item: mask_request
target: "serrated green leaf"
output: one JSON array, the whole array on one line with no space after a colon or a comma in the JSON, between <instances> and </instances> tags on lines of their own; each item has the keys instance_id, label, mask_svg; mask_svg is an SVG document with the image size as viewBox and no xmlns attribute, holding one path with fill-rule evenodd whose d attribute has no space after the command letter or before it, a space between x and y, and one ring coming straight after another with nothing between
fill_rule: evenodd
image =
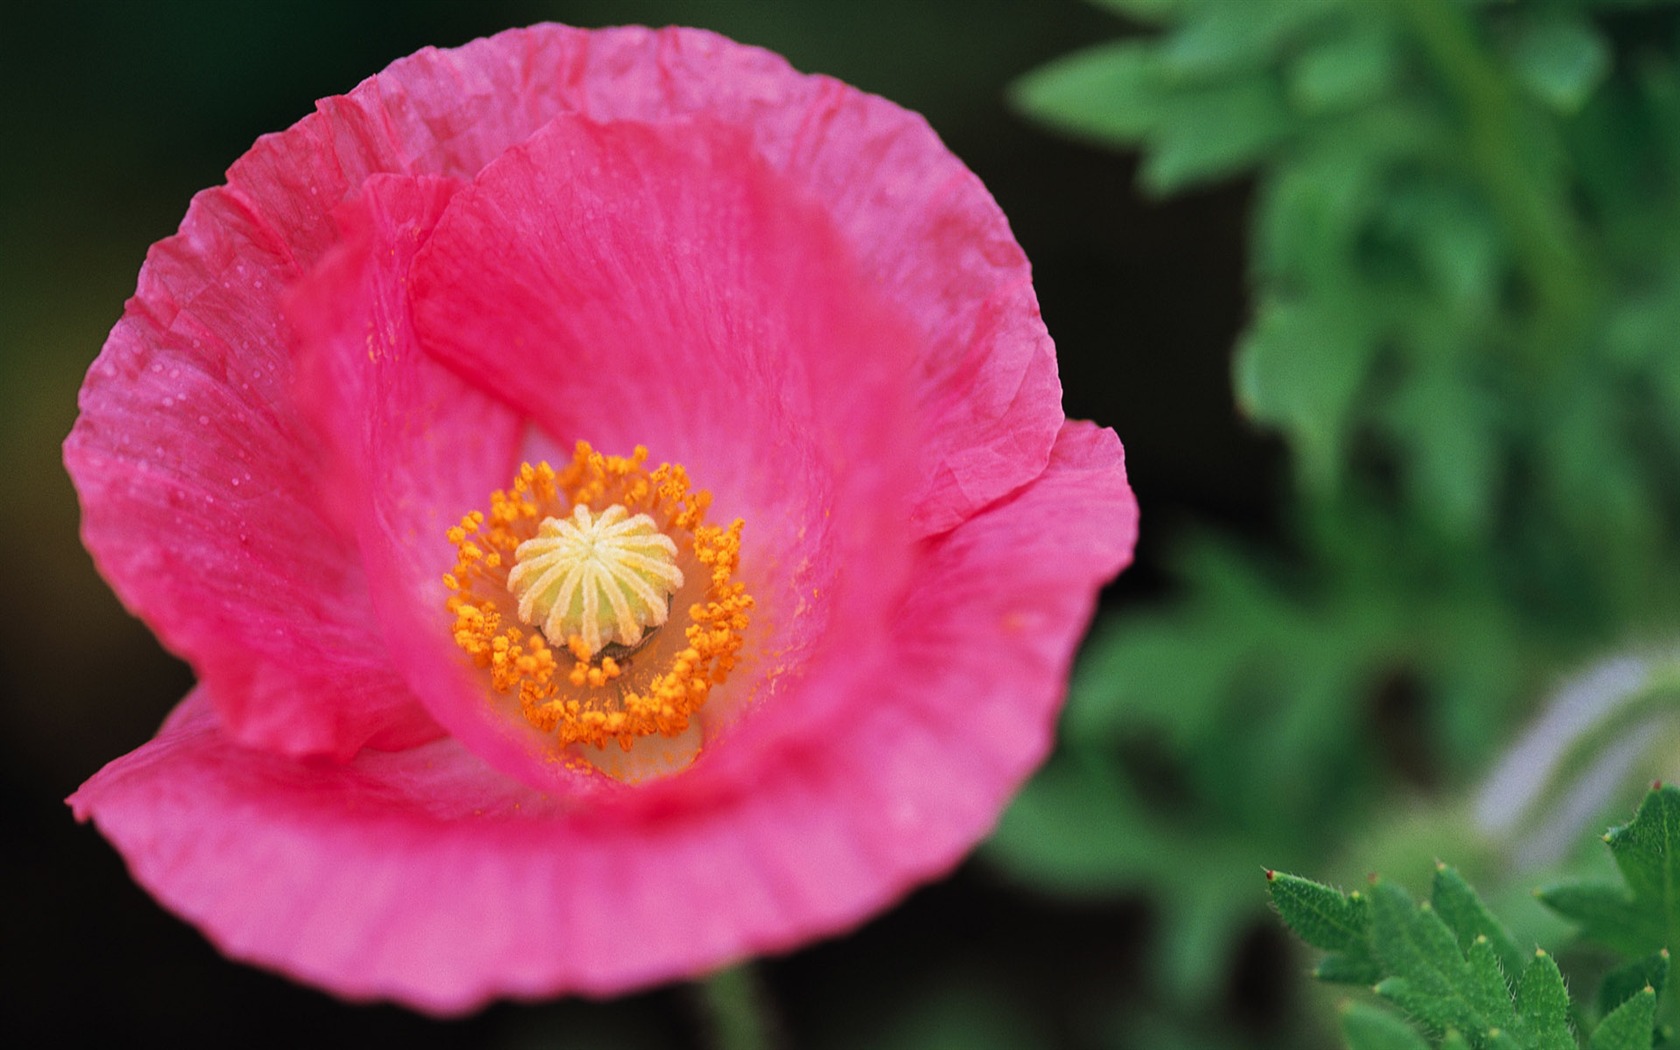
<instances>
[{"instance_id":1,"label":"serrated green leaf","mask_svg":"<svg viewBox=\"0 0 1680 1050\"><path fill-rule=\"evenodd\" d=\"M1441 1048L1474 1046L1479 1050L1579 1050L1571 1027L1572 1005L1562 976L1553 958L1542 950L1527 958L1519 974L1501 961L1501 952L1485 929L1510 944L1510 937L1471 888L1453 869L1438 865L1433 896L1444 903L1452 920L1450 926L1429 902L1416 906L1403 889L1380 879L1363 898L1370 922L1365 937L1382 977L1373 989L1428 1033L1442 1033ZM1321 944L1344 946L1356 940L1358 921L1350 916L1355 902L1318 883L1292 877L1282 887L1282 897ZM1388 1045L1381 1040L1404 1040L1416 1031L1377 1010L1362 1010L1354 1022L1373 1046ZM1456 934L1473 936L1466 949L1461 949ZM1469 1033L1469 1039L1456 1038L1453 1033Z\"/></svg>"},{"instance_id":2,"label":"serrated green leaf","mask_svg":"<svg viewBox=\"0 0 1680 1050\"><path fill-rule=\"evenodd\" d=\"M1589 1050L1651 1050L1656 1006L1656 996L1653 990L1642 990L1603 1020L1594 1032L1588 1045Z\"/></svg>"},{"instance_id":3,"label":"serrated green leaf","mask_svg":"<svg viewBox=\"0 0 1680 1050\"><path fill-rule=\"evenodd\" d=\"M1369 986L1383 975L1370 953L1368 906L1362 894L1345 895L1325 885L1284 873L1268 871L1268 891L1286 925L1306 943L1331 953L1315 969L1315 976L1324 981Z\"/></svg>"},{"instance_id":4,"label":"serrated green leaf","mask_svg":"<svg viewBox=\"0 0 1680 1050\"><path fill-rule=\"evenodd\" d=\"M1254 78L1174 95L1162 118L1152 124L1146 137L1148 148L1139 175L1140 183L1147 191L1163 195L1196 184L1236 175L1258 161L1288 135L1292 121L1278 85L1269 79Z\"/></svg>"},{"instance_id":5,"label":"serrated green leaf","mask_svg":"<svg viewBox=\"0 0 1680 1050\"><path fill-rule=\"evenodd\" d=\"M1493 1027L1492 1020L1483 1016L1468 991L1473 979L1452 933L1429 907L1417 908L1403 889L1381 880L1373 886L1370 896L1373 953L1388 972L1396 975L1379 983L1376 990L1427 1026L1440 1030L1452 1028L1479 1033Z\"/></svg>"},{"instance_id":6,"label":"serrated green leaf","mask_svg":"<svg viewBox=\"0 0 1680 1050\"><path fill-rule=\"evenodd\" d=\"M1429 1050L1429 1042L1407 1023L1387 1010L1362 1003L1351 1003L1342 1012L1342 1028L1347 1040L1348 1050Z\"/></svg>"},{"instance_id":7,"label":"serrated green leaf","mask_svg":"<svg viewBox=\"0 0 1680 1050\"><path fill-rule=\"evenodd\" d=\"M1315 966L1312 972L1315 978L1326 983L1355 985L1369 988L1382 978L1381 968L1367 953L1329 954Z\"/></svg>"},{"instance_id":8,"label":"serrated green leaf","mask_svg":"<svg viewBox=\"0 0 1680 1050\"><path fill-rule=\"evenodd\" d=\"M1541 902L1580 927L1582 936L1615 949L1625 955L1636 956L1649 952L1653 943L1661 942L1662 928L1660 918L1638 907L1626 888L1608 883L1571 883L1543 888L1536 893Z\"/></svg>"},{"instance_id":9,"label":"serrated green leaf","mask_svg":"<svg viewBox=\"0 0 1680 1050\"><path fill-rule=\"evenodd\" d=\"M1680 928L1680 789L1667 784L1648 792L1631 822L1613 829L1604 838L1626 883L1626 889L1602 883L1568 884L1541 890L1541 901L1581 927L1581 936L1607 945L1629 956L1643 956L1670 946Z\"/></svg>"},{"instance_id":10,"label":"serrated green leaf","mask_svg":"<svg viewBox=\"0 0 1680 1050\"><path fill-rule=\"evenodd\" d=\"M1169 92L1160 82L1157 56L1147 41L1123 40L1094 47L1059 58L1018 80L1012 87L1012 100L1026 114L1064 132L1112 146L1132 146L1166 116Z\"/></svg>"},{"instance_id":11,"label":"serrated green leaf","mask_svg":"<svg viewBox=\"0 0 1680 1050\"><path fill-rule=\"evenodd\" d=\"M1486 1019L1491 1027L1509 1028L1517 1025L1517 1017L1512 1004L1511 993L1496 951L1487 937L1478 937L1465 955L1470 979L1464 989L1467 998L1479 1017Z\"/></svg>"},{"instance_id":12,"label":"serrated green leaf","mask_svg":"<svg viewBox=\"0 0 1680 1050\"><path fill-rule=\"evenodd\" d=\"M1567 114L1577 112L1610 72L1611 56L1608 45L1590 22L1581 17L1554 12L1522 27L1514 42L1513 55L1514 69L1524 86L1539 100L1559 112Z\"/></svg>"},{"instance_id":13,"label":"serrated green leaf","mask_svg":"<svg viewBox=\"0 0 1680 1050\"><path fill-rule=\"evenodd\" d=\"M1514 1027L1528 1050L1577 1050L1577 1044L1569 1026L1570 1000L1561 974L1552 956L1543 952L1538 952L1522 973L1518 985L1516 1001L1517 1022Z\"/></svg>"},{"instance_id":14,"label":"serrated green leaf","mask_svg":"<svg viewBox=\"0 0 1680 1050\"><path fill-rule=\"evenodd\" d=\"M1326 885L1287 873L1267 871L1268 890L1286 925L1303 940L1314 947L1333 952L1359 951L1366 948L1369 923L1364 897L1358 894L1346 895Z\"/></svg>"},{"instance_id":15,"label":"serrated green leaf","mask_svg":"<svg viewBox=\"0 0 1680 1050\"><path fill-rule=\"evenodd\" d=\"M1664 785L1649 792L1630 823L1612 830L1607 837L1612 854L1638 905L1659 917L1663 930L1663 941L1648 946L1647 950L1671 947L1680 928L1680 788Z\"/></svg>"},{"instance_id":16,"label":"serrated green leaf","mask_svg":"<svg viewBox=\"0 0 1680 1050\"><path fill-rule=\"evenodd\" d=\"M1431 888L1431 903L1436 913L1455 935L1462 951L1467 952L1479 937L1487 940L1497 956L1504 973L1512 978L1523 972L1525 964L1524 956L1504 926L1487 908L1475 891L1456 869L1447 864L1438 864Z\"/></svg>"},{"instance_id":17,"label":"serrated green leaf","mask_svg":"<svg viewBox=\"0 0 1680 1050\"><path fill-rule=\"evenodd\" d=\"M1599 1016L1606 1016L1649 986L1660 996L1665 986L1669 965L1669 955L1666 949L1643 958L1631 961L1610 971L1601 984L1598 1000Z\"/></svg>"}]
</instances>

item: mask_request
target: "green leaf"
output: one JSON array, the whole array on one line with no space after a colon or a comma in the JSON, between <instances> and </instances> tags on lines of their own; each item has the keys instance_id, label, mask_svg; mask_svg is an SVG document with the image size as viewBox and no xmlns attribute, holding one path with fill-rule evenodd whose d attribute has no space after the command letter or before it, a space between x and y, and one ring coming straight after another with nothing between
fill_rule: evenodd
<instances>
[{"instance_id":1,"label":"green leaf","mask_svg":"<svg viewBox=\"0 0 1680 1050\"><path fill-rule=\"evenodd\" d=\"M1182 17L1194 0L1089 0L1093 5L1109 10L1119 16L1150 23L1162 23Z\"/></svg>"},{"instance_id":2,"label":"green leaf","mask_svg":"<svg viewBox=\"0 0 1680 1050\"><path fill-rule=\"evenodd\" d=\"M1223 978L1234 940L1258 918L1260 906L1251 892L1255 858L1261 847L1241 839L1194 830L1149 811L1138 799L1109 756L1078 748L1065 748L1023 789L982 851L985 859L1010 877L1026 882L1040 890L1079 899L1149 891L1156 897L1161 921L1173 933L1160 944L1156 970L1162 985L1185 998L1209 993Z\"/></svg>"},{"instance_id":3,"label":"green leaf","mask_svg":"<svg viewBox=\"0 0 1680 1050\"><path fill-rule=\"evenodd\" d=\"M1330 952L1365 950L1369 931L1369 921L1365 899L1359 894L1345 895L1328 886L1287 873L1267 871L1268 890L1286 925L1308 944Z\"/></svg>"},{"instance_id":4,"label":"green leaf","mask_svg":"<svg viewBox=\"0 0 1680 1050\"><path fill-rule=\"evenodd\" d=\"M1659 943L1664 933L1660 917L1639 907L1624 887L1609 883L1579 882L1546 887L1536 893L1545 905L1581 927L1581 936L1612 948L1625 955L1636 956L1650 952L1652 943Z\"/></svg>"},{"instance_id":5,"label":"green leaf","mask_svg":"<svg viewBox=\"0 0 1680 1050\"><path fill-rule=\"evenodd\" d=\"M1476 992L1471 991L1477 980L1451 932L1430 907L1416 907L1402 888L1381 880L1371 890L1373 952L1390 976L1378 984L1376 991L1431 1028L1481 1032L1497 1026L1502 1017L1486 1017Z\"/></svg>"},{"instance_id":6,"label":"green leaf","mask_svg":"<svg viewBox=\"0 0 1680 1050\"><path fill-rule=\"evenodd\" d=\"M1095 47L1062 57L1019 79L1012 88L1012 100L1024 113L1066 133L1114 146L1131 146L1165 118L1169 92L1160 81L1157 56L1148 41L1123 40Z\"/></svg>"},{"instance_id":7,"label":"green leaf","mask_svg":"<svg viewBox=\"0 0 1680 1050\"><path fill-rule=\"evenodd\" d=\"M945 976L901 1002L881 1005L847 1020L857 1026L850 1039L829 1045L865 1045L876 1050L1038 1050L1052 1046L1052 1037L1009 989L990 986L984 975L956 973Z\"/></svg>"},{"instance_id":8,"label":"green leaf","mask_svg":"<svg viewBox=\"0 0 1680 1050\"><path fill-rule=\"evenodd\" d=\"M1646 957L1629 962L1610 971L1602 981L1598 999L1599 1016L1606 1016L1650 986L1660 995L1665 985L1669 964L1669 953L1665 949Z\"/></svg>"},{"instance_id":9,"label":"green leaf","mask_svg":"<svg viewBox=\"0 0 1680 1050\"><path fill-rule=\"evenodd\" d=\"M1651 949L1671 947L1680 926L1680 788L1664 784L1647 794L1633 821L1609 832L1607 841L1618 867L1638 903L1661 917L1665 928L1663 943L1652 945Z\"/></svg>"},{"instance_id":10,"label":"green leaf","mask_svg":"<svg viewBox=\"0 0 1680 1050\"><path fill-rule=\"evenodd\" d=\"M1152 839L1145 816L1117 771L1101 757L1078 752L1059 754L1027 786L1008 809L987 846L988 857L1015 876L1045 888L1077 896L1123 892L1148 877L1153 863L1173 863L1159 852L1138 851L1133 844L1138 838Z\"/></svg>"},{"instance_id":11,"label":"green leaf","mask_svg":"<svg viewBox=\"0 0 1680 1050\"><path fill-rule=\"evenodd\" d=\"M1612 829L1604 838L1626 883L1626 889L1602 883L1569 884L1541 890L1541 901L1581 927L1581 936L1607 945L1629 956L1643 956L1671 946L1680 927L1680 789L1665 784L1648 793L1630 824Z\"/></svg>"},{"instance_id":12,"label":"green leaf","mask_svg":"<svg viewBox=\"0 0 1680 1050\"><path fill-rule=\"evenodd\" d=\"M1252 78L1175 95L1162 119L1152 125L1147 138L1148 148L1139 176L1145 190L1163 195L1197 184L1235 175L1263 157L1287 136L1292 120L1278 85L1269 78Z\"/></svg>"},{"instance_id":13,"label":"green leaf","mask_svg":"<svg viewBox=\"0 0 1680 1050\"><path fill-rule=\"evenodd\" d=\"M1337 983L1372 984L1383 975L1370 953L1368 904L1360 893L1345 895L1327 886L1294 875L1267 871L1268 891L1286 925L1308 944L1331 953L1314 972L1319 979Z\"/></svg>"},{"instance_id":14,"label":"green leaf","mask_svg":"<svg viewBox=\"0 0 1680 1050\"><path fill-rule=\"evenodd\" d=\"M1316 946L1340 953L1332 958L1367 958L1379 978L1374 989L1429 1033L1445 1033L1441 1047L1466 1045L1451 1033L1467 1033L1478 1050L1578 1050L1570 1025L1571 1004L1561 975L1552 957L1540 951L1524 963L1521 973L1500 959L1515 952L1509 934L1457 872L1443 865L1438 867L1432 896L1446 907L1444 916L1431 904L1415 905L1405 891L1385 880L1374 883L1369 895L1342 895L1318 883L1292 876L1271 876L1271 893L1289 927ZM1343 1020L1352 1047L1417 1046L1415 1030L1379 1010L1350 1007Z\"/></svg>"},{"instance_id":15,"label":"green leaf","mask_svg":"<svg viewBox=\"0 0 1680 1050\"><path fill-rule=\"evenodd\" d=\"M1516 1026L1517 1017L1513 1007L1510 989L1507 985L1496 951L1487 937L1478 937L1465 955L1471 981L1465 986L1465 993L1479 1017L1489 1019L1493 1027L1507 1028ZM1563 1002L1567 1009L1567 996Z\"/></svg>"},{"instance_id":16,"label":"green leaf","mask_svg":"<svg viewBox=\"0 0 1680 1050\"><path fill-rule=\"evenodd\" d=\"M1396 235L1404 240L1409 251L1413 254L1428 291L1451 309L1466 309L1465 313L1453 320L1460 325L1477 323L1482 312L1491 310L1500 291L1505 246L1500 243L1489 210L1462 187L1448 182L1441 185L1409 185L1386 202L1384 220L1397 225ZM1442 349L1451 358L1452 347Z\"/></svg>"},{"instance_id":17,"label":"green leaf","mask_svg":"<svg viewBox=\"0 0 1680 1050\"><path fill-rule=\"evenodd\" d=\"M1645 989L1626 1002L1603 1020L1594 1032L1588 1045L1589 1050L1651 1050L1656 1006L1656 995L1653 989Z\"/></svg>"},{"instance_id":18,"label":"green leaf","mask_svg":"<svg viewBox=\"0 0 1680 1050\"><path fill-rule=\"evenodd\" d=\"M1522 973L1518 986L1516 1001L1517 1023L1514 1027L1528 1050L1577 1050L1577 1044L1569 1028L1570 1000L1561 974L1554 959L1540 950Z\"/></svg>"},{"instance_id":19,"label":"green leaf","mask_svg":"<svg viewBox=\"0 0 1680 1050\"><path fill-rule=\"evenodd\" d=\"M1611 71L1611 53L1605 41L1585 18L1560 14L1547 16L1525 26L1514 41L1513 56L1515 72L1523 84L1537 99L1561 113L1569 114L1578 111Z\"/></svg>"},{"instance_id":20,"label":"green leaf","mask_svg":"<svg viewBox=\"0 0 1680 1050\"><path fill-rule=\"evenodd\" d=\"M1430 1045L1414 1028L1388 1011L1361 1003L1351 1003L1343 1010L1342 1027L1347 1040L1348 1050L1429 1050Z\"/></svg>"},{"instance_id":21,"label":"green leaf","mask_svg":"<svg viewBox=\"0 0 1680 1050\"><path fill-rule=\"evenodd\" d=\"M1177 78L1188 81L1239 75L1266 67L1310 25L1335 11L1335 5L1322 3L1301 3L1296 0L1245 0L1241 3L1216 2L1200 5L1161 41L1161 54L1167 69Z\"/></svg>"},{"instance_id":22,"label":"green leaf","mask_svg":"<svg viewBox=\"0 0 1680 1050\"><path fill-rule=\"evenodd\" d=\"M1386 25L1371 24L1359 32L1344 36L1333 36L1306 49L1288 68L1289 98L1301 110L1314 113L1349 109L1374 101L1387 91L1398 73L1399 59L1395 37Z\"/></svg>"},{"instance_id":23,"label":"green leaf","mask_svg":"<svg viewBox=\"0 0 1680 1050\"><path fill-rule=\"evenodd\" d=\"M1253 267L1260 279L1261 297L1361 295L1360 243L1374 216L1389 207L1388 187L1393 181L1392 167L1419 153L1436 150L1442 132L1434 115L1419 107L1417 100L1401 96L1341 118L1324 120L1318 134L1303 136L1263 175L1262 194L1256 205L1256 256Z\"/></svg>"},{"instance_id":24,"label":"green leaf","mask_svg":"<svg viewBox=\"0 0 1680 1050\"><path fill-rule=\"evenodd\" d=\"M1502 923L1489 911L1469 884L1456 869L1443 863L1438 863L1431 890L1431 903L1436 913L1454 933L1462 950L1467 952L1478 939L1486 939L1496 954L1504 973L1513 977L1523 971L1525 961L1522 953Z\"/></svg>"},{"instance_id":25,"label":"green leaf","mask_svg":"<svg viewBox=\"0 0 1680 1050\"><path fill-rule=\"evenodd\" d=\"M1335 479L1347 439L1351 412L1379 347L1369 313L1357 309L1355 302L1271 302L1265 303L1260 316L1239 347L1235 371L1237 393L1244 410L1256 420L1278 426L1293 437L1303 461L1303 474L1319 489Z\"/></svg>"},{"instance_id":26,"label":"green leaf","mask_svg":"<svg viewBox=\"0 0 1680 1050\"><path fill-rule=\"evenodd\" d=\"M1442 529L1452 535L1473 536L1484 534L1489 526L1498 497L1499 442L1493 419L1495 403L1479 389L1474 377L1461 372L1461 362L1429 362L1415 369L1391 400L1386 420L1397 442L1409 452L1406 481L1417 505Z\"/></svg>"}]
</instances>

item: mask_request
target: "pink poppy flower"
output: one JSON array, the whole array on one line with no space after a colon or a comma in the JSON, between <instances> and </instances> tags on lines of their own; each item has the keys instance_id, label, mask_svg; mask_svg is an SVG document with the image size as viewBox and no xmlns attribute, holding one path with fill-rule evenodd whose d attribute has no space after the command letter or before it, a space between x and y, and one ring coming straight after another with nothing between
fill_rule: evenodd
<instances>
[{"instance_id":1,"label":"pink poppy flower","mask_svg":"<svg viewBox=\"0 0 1680 1050\"><path fill-rule=\"evenodd\" d=\"M154 740L99 772L69 801L123 853L137 881L228 953L354 999L392 998L435 1013L462 1012L497 996L621 993L847 928L957 863L1047 751L1069 660L1101 586L1129 560L1137 516L1114 433L1063 419L1053 348L1040 319L1025 259L991 197L914 113L703 31L538 27L404 59L285 131L262 138L148 255L136 293L88 376L65 458L83 502L85 542L114 589L200 679Z\"/></svg>"}]
</instances>

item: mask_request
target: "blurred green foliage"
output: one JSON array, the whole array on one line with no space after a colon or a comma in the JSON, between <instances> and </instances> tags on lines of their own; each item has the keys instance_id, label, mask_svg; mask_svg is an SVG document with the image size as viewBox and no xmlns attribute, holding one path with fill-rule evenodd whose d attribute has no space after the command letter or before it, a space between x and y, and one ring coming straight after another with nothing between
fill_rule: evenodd
<instances>
[{"instance_id":1,"label":"blurred green foliage","mask_svg":"<svg viewBox=\"0 0 1680 1050\"><path fill-rule=\"evenodd\" d=\"M1142 153L1138 181L1159 196L1238 177L1254 179L1250 269L1253 317L1235 350L1234 383L1243 412L1287 441L1295 471L1284 542L1265 546L1207 534L1179 546L1175 596L1103 622L1076 672L1061 751L1008 815L986 855L1001 869L1052 894L1145 896L1158 914L1159 983L1190 1031L1202 1030L1241 941L1263 912L1249 881L1260 862L1336 871L1353 844L1388 841L1387 861L1420 868L1435 849L1471 856L1476 874L1502 884L1520 876L1488 834L1463 817L1468 787L1546 687L1591 656L1680 638L1680 11L1665 3L1415 0L1099 0L1131 23L1133 35L1064 57L1017 83L1015 99L1025 114L1074 136ZM1414 1045L1356 1013L1372 1047Z\"/></svg>"}]
</instances>

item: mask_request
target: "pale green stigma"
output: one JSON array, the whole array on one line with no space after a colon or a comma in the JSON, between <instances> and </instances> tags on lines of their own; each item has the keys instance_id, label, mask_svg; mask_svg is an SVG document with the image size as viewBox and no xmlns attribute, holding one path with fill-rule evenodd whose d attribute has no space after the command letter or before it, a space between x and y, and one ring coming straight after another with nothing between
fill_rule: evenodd
<instances>
[{"instance_id":1,"label":"pale green stigma","mask_svg":"<svg viewBox=\"0 0 1680 1050\"><path fill-rule=\"evenodd\" d=\"M570 518L544 518L535 537L519 544L506 584L517 601L517 614L526 624L538 627L554 647L575 649L574 638L591 658L611 643L629 647L640 644L647 629L667 622L671 595L685 583L682 571L675 565L677 547L645 512L631 516L623 505L613 504L596 516L586 505L576 504Z\"/></svg>"}]
</instances>

